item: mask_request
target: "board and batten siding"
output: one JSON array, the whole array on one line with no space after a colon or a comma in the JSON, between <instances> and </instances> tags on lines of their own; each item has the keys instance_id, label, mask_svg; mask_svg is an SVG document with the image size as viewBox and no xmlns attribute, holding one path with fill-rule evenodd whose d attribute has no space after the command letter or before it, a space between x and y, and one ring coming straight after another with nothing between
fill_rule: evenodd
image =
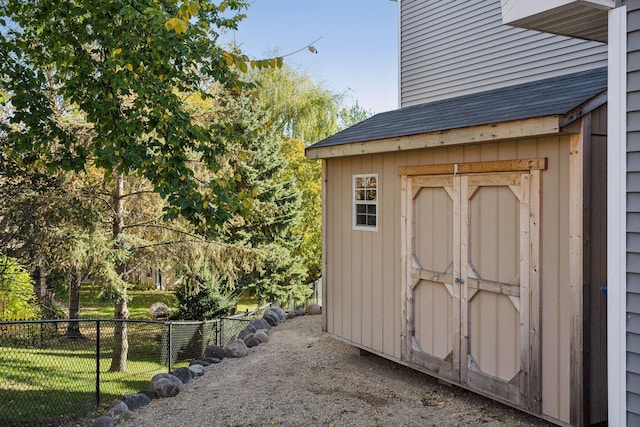
<instances>
[{"instance_id":1,"label":"board and batten siding","mask_svg":"<svg viewBox=\"0 0 640 427\"><path fill-rule=\"evenodd\" d=\"M567 74L607 66L607 47L603 43L582 40L502 25L500 0L472 0L462 1L428 0L400 0L400 106L405 107Z\"/></svg>"},{"instance_id":2,"label":"board and batten siding","mask_svg":"<svg viewBox=\"0 0 640 427\"><path fill-rule=\"evenodd\" d=\"M542 412L552 418L569 423L570 411L570 330L571 312L565 308L572 306L569 284L569 136L551 136L547 137L400 152L333 158L325 159L326 198L331 201L326 212L325 235L326 255L324 272L326 292L325 317L327 332L360 348L402 363L401 356L402 305L401 260L401 180L397 168L403 166L534 158L543 157L548 158L548 169L542 172L542 252L541 256L542 352ZM379 191L379 212L378 231L353 230L352 184L353 174L378 173Z\"/></svg>"},{"instance_id":3,"label":"board and batten siding","mask_svg":"<svg viewBox=\"0 0 640 427\"><path fill-rule=\"evenodd\" d=\"M632 426L640 425L640 1L627 1L627 115L627 425Z\"/></svg>"}]
</instances>

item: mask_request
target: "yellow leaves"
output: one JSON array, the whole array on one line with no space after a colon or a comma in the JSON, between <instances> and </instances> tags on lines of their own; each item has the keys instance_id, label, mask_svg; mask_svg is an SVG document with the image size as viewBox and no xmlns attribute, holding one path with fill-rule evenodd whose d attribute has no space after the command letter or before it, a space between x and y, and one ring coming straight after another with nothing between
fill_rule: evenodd
<instances>
[{"instance_id":1,"label":"yellow leaves","mask_svg":"<svg viewBox=\"0 0 640 427\"><path fill-rule=\"evenodd\" d=\"M130 63L129 63L125 65L125 68L131 72L133 71L133 65Z\"/></svg>"},{"instance_id":2,"label":"yellow leaves","mask_svg":"<svg viewBox=\"0 0 640 427\"><path fill-rule=\"evenodd\" d=\"M165 28L168 32L173 30L177 34L181 34L186 32L188 28L188 18L180 18L174 17L165 22Z\"/></svg>"},{"instance_id":3,"label":"yellow leaves","mask_svg":"<svg viewBox=\"0 0 640 427\"><path fill-rule=\"evenodd\" d=\"M209 203L206 199L203 204L203 208L206 209L208 208Z\"/></svg>"},{"instance_id":4,"label":"yellow leaves","mask_svg":"<svg viewBox=\"0 0 640 427\"><path fill-rule=\"evenodd\" d=\"M233 57L228 53L229 52L224 51L222 52L222 56L228 66L229 66L233 65L234 61Z\"/></svg>"},{"instance_id":5,"label":"yellow leaves","mask_svg":"<svg viewBox=\"0 0 640 427\"><path fill-rule=\"evenodd\" d=\"M120 54L121 54L122 50L121 48L118 48L113 51L114 56L116 56Z\"/></svg>"}]
</instances>

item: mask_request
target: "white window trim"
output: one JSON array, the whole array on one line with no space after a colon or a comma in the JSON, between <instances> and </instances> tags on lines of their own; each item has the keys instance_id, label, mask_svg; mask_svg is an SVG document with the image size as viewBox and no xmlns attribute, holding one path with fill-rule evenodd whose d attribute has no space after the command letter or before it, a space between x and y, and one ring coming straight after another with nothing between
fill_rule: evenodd
<instances>
[{"instance_id":1,"label":"white window trim","mask_svg":"<svg viewBox=\"0 0 640 427\"><path fill-rule=\"evenodd\" d=\"M354 174L352 177L352 190L351 194L352 212L352 225L354 230L377 232L380 218L379 206L380 192L380 183L377 173L372 173L368 174ZM376 180L376 199L374 202L368 201L356 201L356 182L357 178L366 178L368 177L374 177ZM356 219L357 217L357 203L368 205L376 205L376 226L367 226L357 225Z\"/></svg>"}]
</instances>

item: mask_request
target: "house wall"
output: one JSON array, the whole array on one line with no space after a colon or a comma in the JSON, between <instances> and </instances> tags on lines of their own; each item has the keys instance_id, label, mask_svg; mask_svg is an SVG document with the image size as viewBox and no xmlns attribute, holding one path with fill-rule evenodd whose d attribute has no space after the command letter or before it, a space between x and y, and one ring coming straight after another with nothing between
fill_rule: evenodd
<instances>
[{"instance_id":1,"label":"house wall","mask_svg":"<svg viewBox=\"0 0 640 427\"><path fill-rule=\"evenodd\" d=\"M400 240L400 181L397 167L410 165L484 161L542 157L548 158L548 169L542 172L541 254L542 342L542 413L552 418L569 422L570 412L570 322L569 255L569 136L554 136L548 137L403 152L326 159L326 198L332 202L326 208L325 228L326 250L324 278L326 289L325 319L328 332L366 350L400 361L402 318ZM377 173L379 180L379 219L377 232L352 230L352 174Z\"/></svg>"},{"instance_id":2,"label":"house wall","mask_svg":"<svg viewBox=\"0 0 640 427\"><path fill-rule=\"evenodd\" d=\"M607 46L601 43L581 40L502 25L500 0L471 0L454 2L443 0L400 0L400 106L404 107L513 85L600 67L607 66Z\"/></svg>"},{"instance_id":3,"label":"house wall","mask_svg":"<svg viewBox=\"0 0 640 427\"><path fill-rule=\"evenodd\" d=\"M628 0L627 5L627 147L627 351L627 425L632 426L640 425L640 0Z\"/></svg>"}]
</instances>

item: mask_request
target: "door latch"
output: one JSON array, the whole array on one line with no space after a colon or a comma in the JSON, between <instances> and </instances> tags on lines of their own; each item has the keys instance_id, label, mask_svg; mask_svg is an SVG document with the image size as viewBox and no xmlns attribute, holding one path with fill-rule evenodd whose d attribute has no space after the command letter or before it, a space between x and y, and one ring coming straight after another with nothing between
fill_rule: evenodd
<instances>
[{"instance_id":1,"label":"door latch","mask_svg":"<svg viewBox=\"0 0 640 427\"><path fill-rule=\"evenodd\" d=\"M455 283L458 284L464 284L464 280L462 278L458 277L456 278L455 279Z\"/></svg>"}]
</instances>

